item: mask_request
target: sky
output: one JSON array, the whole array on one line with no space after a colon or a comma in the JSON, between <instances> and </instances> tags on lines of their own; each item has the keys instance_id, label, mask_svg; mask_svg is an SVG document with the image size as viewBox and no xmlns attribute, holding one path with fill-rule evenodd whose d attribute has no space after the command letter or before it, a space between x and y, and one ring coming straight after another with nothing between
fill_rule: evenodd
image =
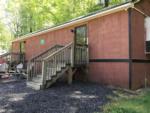
<instances>
[{"instance_id":1,"label":"sky","mask_svg":"<svg viewBox=\"0 0 150 113\"><path fill-rule=\"evenodd\" d=\"M0 0L0 19L1 21L5 19L4 17L6 16L5 10L6 6L6 0Z\"/></svg>"},{"instance_id":2,"label":"sky","mask_svg":"<svg viewBox=\"0 0 150 113\"><path fill-rule=\"evenodd\" d=\"M8 19L8 15L7 17L8 13L6 13L5 8L6 8L6 4L8 0L0 0L0 22L1 22L5 24L6 24L7 27L7 25L10 21L10 15ZM3 52L7 52L6 51L1 49L1 46L0 48L0 54L2 54ZM0 47L3 43L2 44L0 40ZM6 42L6 44L7 44L7 43Z\"/></svg>"},{"instance_id":3,"label":"sky","mask_svg":"<svg viewBox=\"0 0 150 113\"><path fill-rule=\"evenodd\" d=\"M7 25L10 21L10 16L8 16L8 14L5 10L6 6L6 2L7 4L8 0L0 0L0 21Z\"/></svg>"}]
</instances>

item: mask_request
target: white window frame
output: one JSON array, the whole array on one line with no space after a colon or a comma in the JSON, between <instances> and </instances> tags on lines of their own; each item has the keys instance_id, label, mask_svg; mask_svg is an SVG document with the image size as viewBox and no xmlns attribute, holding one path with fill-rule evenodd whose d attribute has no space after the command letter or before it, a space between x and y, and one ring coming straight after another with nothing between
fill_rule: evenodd
<instances>
[{"instance_id":1,"label":"white window frame","mask_svg":"<svg viewBox=\"0 0 150 113\"><path fill-rule=\"evenodd\" d=\"M146 35L146 41L150 41L150 17L146 17L145 19L145 23Z\"/></svg>"}]
</instances>

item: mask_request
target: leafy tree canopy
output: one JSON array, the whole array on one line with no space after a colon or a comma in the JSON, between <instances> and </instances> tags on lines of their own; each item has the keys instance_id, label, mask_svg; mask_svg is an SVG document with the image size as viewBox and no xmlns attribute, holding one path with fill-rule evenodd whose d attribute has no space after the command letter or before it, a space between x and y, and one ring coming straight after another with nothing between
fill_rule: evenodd
<instances>
[{"instance_id":1,"label":"leafy tree canopy","mask_svg":"<svg viewBox=\"0 0 150 113\"><path fill-rule=\"evenodd\" d=\"M12 23L9 27L13 30L15 37L29 33L46 27L59 24L67 21L74 18L100 9L104 7L103 6L101 3L108 0L11 0L8 2L7 9L7 10L12 17ZM111 5L117 4L123 2L127 1L125 0L109 0L110 4Z\"/></svg>"},{"instance_id":2,"label":"leafy tree canopy","mask_svg":"<svg viewBox=\"0 0 150 113\"><path fill-rule=\"evenodd\" d=\"M9 47L11 46L9 46L11 42L12 38L11 33L9 31L1 21L0 23L0 49L5 50L9 50Z\"/></svg>"}]
</instances>

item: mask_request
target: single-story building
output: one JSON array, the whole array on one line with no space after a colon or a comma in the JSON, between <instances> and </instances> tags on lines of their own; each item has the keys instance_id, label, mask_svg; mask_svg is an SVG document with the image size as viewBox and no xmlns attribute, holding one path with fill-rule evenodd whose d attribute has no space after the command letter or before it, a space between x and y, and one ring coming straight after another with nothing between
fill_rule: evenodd
<instances>
[{"instance_id":1,"label":"single-story building","mask_svg":"<svg viewBox=\"0 0 150 113\"><path fill-rule=\"evenodd\" d=\"M87 62L88 72L86 76L88 81L94 82L105 85L111 85L131 89L136 89L142 87L146 84L150 85L150 0L131 0L131 1L115 6L105 8L101 10L85 16L74 19L66 23L56 26L40 31L34 32L20 37L16 39L12 42L12 53L25 53L25 61L29 62L35 57L42 54L50 48L56 45L60 45L65 46L72 42L75 44L74 47L77 45L83 45L87 47L87 51L88 63ZM73 53L76 59L76 55L78 52Z\"/></svg>"}]
</instances>

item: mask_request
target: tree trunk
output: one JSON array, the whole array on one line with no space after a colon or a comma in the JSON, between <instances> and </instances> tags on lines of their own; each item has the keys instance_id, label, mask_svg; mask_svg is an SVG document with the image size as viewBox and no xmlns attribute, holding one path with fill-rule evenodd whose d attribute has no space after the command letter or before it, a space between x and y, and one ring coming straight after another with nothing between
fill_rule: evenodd
<instances>
[{"instance_id":1,"label":"tree trunk","mask_svg":"<svg viewBox=\"0 0 150 113\"><path fill-rule=\"evenodd\" d=\"M108 7L109 5L109 0L105 0L105 7Z\"/></svg>"}]
</instances>

